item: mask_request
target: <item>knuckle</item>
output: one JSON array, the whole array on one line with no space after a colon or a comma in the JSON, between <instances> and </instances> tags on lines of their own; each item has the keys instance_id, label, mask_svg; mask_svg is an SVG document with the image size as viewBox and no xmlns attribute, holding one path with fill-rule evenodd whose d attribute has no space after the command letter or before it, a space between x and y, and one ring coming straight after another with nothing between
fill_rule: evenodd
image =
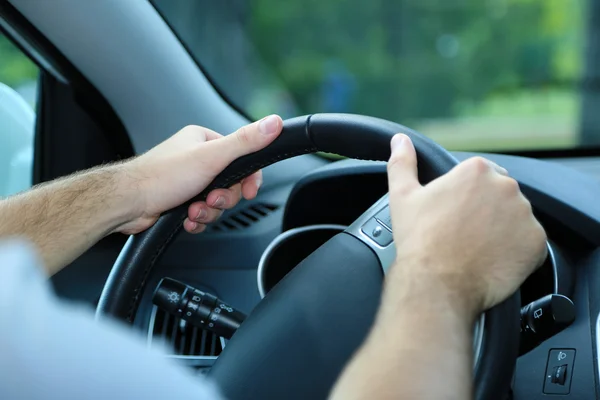
<instances>
[{"instance_id":1,"label":"knuckle","mask_svg":"<svg viewBox=\"0 0 600 400\"><path fill-rule=\"evenodd\" d=\"M398 154L393 154L390 158L387 164L387 168L388 172L392 171L397 168L401 165L405 164L408 160L408 155L401 152L396 153Z\"/></svg>"},{"instance_id":2,"label":"knuckle","mask_svg":"<svg viewBox=\"0 0 600 400\"><path fill-rule=\"evenodd\" d=\"M187 125L181 130L186 131L196 131L202 129L200 126L191 124L189 125Z\"/></svg>"},{"instance_id":3,"label":"knuckle","mask_svg":"<svg viewBox=\"0 0 600 400\"><path fill-rule=\"evenodd\" d=\"M205 136L206 132L204 127L196 125L186 125L182 130L182 131L192 135L200 135Z\"/></svg>"},{"instance_id":4,"label":"knuckle","mask_svg":"<svg viewBox=\"0 0 600 400\"><path fill-rule=\"evenodd\" d=\"M196 125L186 125L180 132L184 134L188 137L196 140L200 142L204 142L206 139L206 129L203 127Z\"/></svg>"},{"instance_id":5,"label":"knuckle","mask_svg":"<svg viewBox=\"0 0 600 400\"><path fill-rule=\"evenodd\" d=\"M250 131L248 127L249 126L243 126L237 130L235 134L235 136L239 143L244 147L249 145L252 143Z\"/></svg>"},{"instance_id":6,"label":"knuckle","mask_svg":"<svg viewBox=\"0 0 600 400\"><path fill-rule=\"evenodd\" d=\"M510 195L516 195L521 193L519 184L514 178L508 177L502 177L501 181L500 179L500 184L501 184L504 192ZM530 203L525 198L525 202L531 207Z\"/></svg>"},{"instance_id":7,"label":"knuckle","mask_svg":"<svg viewBox=\"0 0 600 400\"><path fill-rule=\"evenodd\" d=\"M489 171L491 167L489 161L484 158L480 156L476 156L469 159L464 162L467 169L477 175L480 175L484 173Z\"/></svg>"},{"instance_id":8,"label":"knuckle","mask_svg":"<svg viewBox=\"0 0 600 400\"><path fill-rule=\"evenodd\" d=\"M405 185L399 185L390 191L391 196L395 198L404 198L411 194L411 188Z\"/></svg>"},{"instance_id":9,"label":"knuckle","mask_svg":"<svg viewBox=\"0 0 600 400\"><path fill-rule=\"evenodd\" d=\"M535 245L536 243L538 253L543 254L547 252L547 235L545 231L539 222L538 223L536 219L535 224L534 233L533 233L535 240Z\"/></svg>"},{"instance_id":10,"label":"knuckle","mask_svg":"<svg viewBox=\"0 0 600 400\"><path fill-rule=\"evenodd\" d=\"M412 184L401 179L397 179L393 182L390 182L389 187L389 193L391 198L397 199L404 198L408 198L414 191L415 187L416 186Z\"/></svg>"},{"instance_id":11,"label":"knuckle","mask_svg":"<svg viewBox=\"0 0 600 400\"><path fill-rule=\"evenodd\" d=\"M536 228L541 246L544 247L546 246L547 238L548 240L547 235L544 229L540 223L536 221Z\"/></svg>"},{"instance_id":12,"label":"knuckle","mask_svg":"<svg viewBox=\"0 0 600 400\"><path fill-rule=\"evenodd\" d=\"M521 201L519 206L520 214L521 215L526 218L528 217L534 219L533 211L531 203L526 199L523 197Z\"/></svg>"}]
</instances>

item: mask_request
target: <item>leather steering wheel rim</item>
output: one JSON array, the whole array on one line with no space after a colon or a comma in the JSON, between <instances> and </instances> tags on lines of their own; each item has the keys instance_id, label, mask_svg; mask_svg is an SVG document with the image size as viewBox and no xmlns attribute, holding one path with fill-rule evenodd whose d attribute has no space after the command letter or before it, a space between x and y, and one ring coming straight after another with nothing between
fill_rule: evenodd
<instances>
[{"instance_id":1,"label":"leather steering wheel rim","mask_svg":"<svg viewBox=\"0 0 600 400\"><path fill-rule=\"evenodd\" d=\"M320 151L339 154L350 158L385 161L390 157L390 141L393 135L399 132L407 134L413 142L417 152L420 183L425 184L447 172L457 164L457 160L449 153L431 140L404 126L377 118L346 114L317 114L285 120L282 134L267 148L241 158L232 163L198 196L186 203L163 214L151 228L129 238L114 265L103 289L97 310L97 316L110 315L132 324L149 275L158 260L181 229L189 205L192 201L203 200L214 189L228 187L257 170L281 160L304 154ZM475 369L475 399L503 398L509 388L518 351L519 313L520 301L518 292L504 302L486 312L482 350ZM241 337L260 340L253 331L261 332L262 326L248 322L255 313L254 311L232 339L215 365L213 375L229 399L248 398L248 385L255 384L257 390L251 391L257 396L272 396L276 393L268 387L270 379L243 378L243 374L254 374L252 362L236 362L236 352L245 352ZM316 374L313 379L326 375L334 381L344 363L368 333L367 326L361 328L358 333L348 335L350 344L346 346L344 358L330 357L336 361L324 361L328 374ZM326 396L333 381L318 385L294 385L287 382L282 390L293 389L297 398L317 398ZM336 245L351 254L353 248L341 243L345 238L341 238ZM367 308L374 312L379 300L369 299ZM289 359L281 359L281 372ZM380 278L374 277L373 284L374 288ZM256 309L265 310L268 306L260 307L264 301ZM291 271L300 277L302 272ZM265 356L255 362L266 361Z\"/></svg>"}]
</instances>

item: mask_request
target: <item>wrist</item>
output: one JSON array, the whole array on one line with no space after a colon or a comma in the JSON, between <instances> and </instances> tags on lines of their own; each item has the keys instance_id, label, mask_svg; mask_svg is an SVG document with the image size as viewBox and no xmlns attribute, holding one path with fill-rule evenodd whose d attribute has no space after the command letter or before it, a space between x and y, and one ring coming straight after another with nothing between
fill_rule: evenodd
<instances>
[{"instance_id":1,"label":"wrist","mask_svg":"<svg viewBox=\"0 0 600 400\"><path fill-rule=\"evenodd\" d=\"M138 173L132 160L124 163L115 164L106 168L106 172L112 175L113 181L113 190L111 195L112 201L109 203L114 212L112 218L112 228L109 233L119 232L129 234L138 232L146 228L151 224L150 220L155 221L157 217L148 217L146 209L146 198L142 176Z\"/></svg>"},{"instance_id":2,"label":"wrist","mask_svg":"<svg viewBox=\"0 0 600 400\"><path fill-rule=\"evenodd\" d=\"M450 345L449 341L454 341L453 346L468 346L471 340L474 323L479 315L471 300L466 300L470 295L459 292L438 276L421 273L415 274L407 271L412 270L403 263L404 269L400 265L392 267L386 279L382 302L370 340L374 347L379 347L378 342L386 343L393 347L408 350L412 349L417 343L426 342L428 346L437 347L436 343L442 347Z\"/></svg>"},{"instance_id":3,"label":"wrist","mask_svg":"<svg viewBox=\"0 0 600 400\"><path fill-rule=\"evenodd\" d=\"M481 302L476 292L470 289L468 277L447 271L461 271L461 268L441 268L437 265L431 265L437 261L423 259L417 260L409 258L399 258L390 269L386 279L383 295L382 311L389 313L406 312L406 310L414 310L424 315L448 315L468 325L472 325L475 320L481 312Z\"/></svg>"}]
</instances>

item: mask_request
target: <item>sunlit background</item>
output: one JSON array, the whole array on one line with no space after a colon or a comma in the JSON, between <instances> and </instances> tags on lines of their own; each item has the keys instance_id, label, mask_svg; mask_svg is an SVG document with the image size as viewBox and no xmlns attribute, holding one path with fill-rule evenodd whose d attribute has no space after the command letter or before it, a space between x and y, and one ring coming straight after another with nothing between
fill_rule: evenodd
<instances>
[{"instance_id":1,"label":"sunlit background","mask_svg":"<svg viewBox=\"0 0 600 400\"><path fill-rule=\"evenodd\" d=\"M449 149L474 150L513 150L563 148L600 145L600 102L596 70L600 70L600 44L592 33L600 28L590 15L592 9L600 10L596 0L221 0L152 0L154 4L224 96L254 119L275 112L285 117L318 112L346 112L372 115L402 123L425 133ZM37 68L20 56L5 39L0 38L0 80L27 94L34 85Z\"/></svg>"}]
</instances>

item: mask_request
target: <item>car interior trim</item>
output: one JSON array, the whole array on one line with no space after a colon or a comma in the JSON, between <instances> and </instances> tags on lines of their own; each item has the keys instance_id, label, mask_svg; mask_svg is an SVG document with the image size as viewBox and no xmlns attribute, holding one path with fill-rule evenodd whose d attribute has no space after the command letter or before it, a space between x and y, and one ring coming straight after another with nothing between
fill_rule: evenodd
<instances>
[{"instance_id":1,"label":"car interior trim","mask_svg":"<svg viewBox=\"0 0 600 400\"><path fill-rule=\"evenodd\" d=\"M150 3L132 1L118 2L118 8L112 1L88 2L33 2L26 0L8 0L12 5L51 41L60 51L105 97L122 120L128 132L145 132L140 135L130 135L137 153L144 152L165 139L166 132L174 132L186 125L201 124L219 132L230 133L248 121L223 101L169 27ZM103 57L89 57L89 43L96 43L96 50ZM105 40L109 26L112 34L120 40ZM144 37L144 42L152 45L140 45L140 37ZM72 24L63 24L67 18ZM133 27L130 21L136 21Z\"/></svg>"},{"instance_id":2,"label":"car interior trim","mask_svg":"<svg viewBox=\"0 0 600 400\"><path fill-rule=\"evenodd\" d=\"M600 311L596 317L595 337L596 347L596 369L598 382L600 382Z\"/></svg>"},{"instance_id":3,"label":"car interior trim","mask_svg":"<svg viewBox=\"0 0 600 400\"><path fill-rule=\"evenodd\" d=\"M7 20L7 14L11 15L13 19L19 15L9 3L0 3L0 32L4 32L8 37L12 39L19 49L31 59L42 69L51 74L59 81L64 84L68 84L68 80L65 75L57 65L53 62L49 61L49 57L42 55L38 47L32 45L30 41L25 38L23 34L10 23Z\"/></svg>"},{"instance_id":4,"label":"car interior trim","mask_svg":"<svg viewBox=\"0 0 600 400\"><path fill-rule=\"evenodd\" d=\"M558 268L555 253L553 248L549 241L546 241L547 250L548 252L548 256L547 256L550 260L552 266L553 276L553 292L558 294L559 290L559 280L557 268Z\"/></svg>"},{"instance_id":5,"label":"car interior trim","mask_svg":"<svg viewBox=\"0 0 600 400\"><path fill-rule=\"evenodd\" d=\"M288 230L280 234L273 239L264 251L259 261L257 269L257 285L260 296L264 299L266 292L263 281L263 277L265 270L267 261L274 250L283 242L296 235L311 231L320 230L335 230L344 231L348 227L346 226L334 224L319 224L317 225L309 225Z\"/></svg>"}]
</instances>

